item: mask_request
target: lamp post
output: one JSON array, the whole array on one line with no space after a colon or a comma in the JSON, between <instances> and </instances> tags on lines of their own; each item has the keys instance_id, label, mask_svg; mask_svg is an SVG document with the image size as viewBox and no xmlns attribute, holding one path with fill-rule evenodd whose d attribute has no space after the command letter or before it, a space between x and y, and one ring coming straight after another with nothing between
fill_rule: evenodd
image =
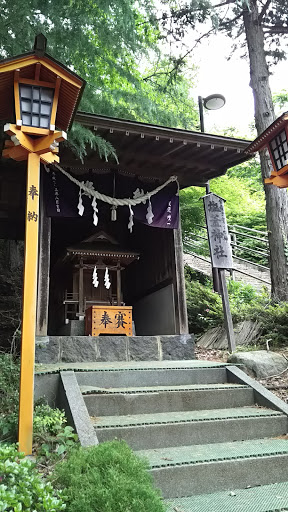
<instances>
[{"instance_id":1,"label":"lamp post","mask_svg":"<svg viewBox=\"0 0 288 512\"><path fill-rule=\"evenodd\" d=\"M225 97L220 94L213 94L203 98L202 96L198 96L199 117L200 121L200 130L202 133L205 131L204 126L204 106L208 110L217 110L221 108L225 105L226 101ZM220 285L219 277L217 269L212 266L212 270L213 284L214 291L220 293L221 288ZM206 194L211 193L209 180L206 184Z\"/></svg>"},{"instance_id":2,"label":"lamp post","mask_svg":"<svg viewBox=\"0 0 288 512\"><path fill-rule=\"evenodd\" d=\"M226 101L225 97L223 95L219 94L213 94L203 98L202 96L198 96L199 117L200 119L200 131L203 132L205 131L204 126L204 109L203 107L208 110L217 110L221 108L225 105Z\"/></svg>"},{"instance_id":3,"label":"lamp post","mask_svg":"<svg viewBox=\"0 0 288 512\"><path fill-rule=\"evenodd\" d=\"M15 119L15 124L6 123L3 130L12 138L6 141L2 156L19 161L27 161L26 215L25 226L25 251L21 343L21 360L18 437L19 449L27 455L32 453L35 340L38 255L38 229L40 190L40 163L48 164L59 162L58 151L58 143L66 139L66 131L70 127L75 109L85 84L83 80L63 65L46 54L46 38L41 34L35 38L34 51L13 58L0 61L0 93L1 97L0 120Z\"/></svg>"}]
</instances>

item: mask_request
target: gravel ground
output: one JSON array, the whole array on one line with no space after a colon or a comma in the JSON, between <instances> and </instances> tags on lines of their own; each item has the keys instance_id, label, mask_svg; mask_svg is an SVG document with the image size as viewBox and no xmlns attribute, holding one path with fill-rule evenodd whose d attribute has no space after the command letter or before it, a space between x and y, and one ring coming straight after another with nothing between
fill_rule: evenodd
<instances>
[{"instance_id":1,"label":"gravel ground","mask_svg":"<svg viewBox=\"0 0 288 512\"><path fill-rule=\"evenodd\" d=\"M288 404L288 348L286 348L275 352L284 356L287 360L287 370L279 375L272 376L268 378L264 379L258 379L259 383L260 383L275 394L284 401ZM229 354L228 351L223 350L209 349L203 349L199 347L195 348L196 357L201 360L215 361L222 362L226 362Z\"/></svg>"}]
</instances>

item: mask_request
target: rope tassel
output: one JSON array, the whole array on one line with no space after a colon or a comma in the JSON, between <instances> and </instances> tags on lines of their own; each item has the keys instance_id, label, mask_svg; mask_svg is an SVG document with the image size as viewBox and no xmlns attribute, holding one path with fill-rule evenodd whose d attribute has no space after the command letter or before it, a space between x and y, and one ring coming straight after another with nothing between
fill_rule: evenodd
<instances>
[{"instance_id":1,"label":"rope tassel","mask_svg":"<svg viewBox=\"0 0 288 512\"><path fill-rule=\"evenodd\" d=\"M152 224L154 216L152 209L152 206L150 196L149 198L147 211L146 218L149 225Z\"/></svg>"},{"instance_id":2,"label":"rope tassel","mask_svg":"<svg viewBox=\"0 0 288 512\"><path fill-rule=\"evenodd\" d=\"M129 217L128 230L129 228L130 233L132 233L133 229L134 222L133 219L134 213L132 209L131 205L129 205L130 216Z\"/></svg>"},{"instance_id":3,"label":"rope tassel","mask_svg":"<svg viewBox=\"0 0 288 512\"><path fill-rule=\"evenodd\" d=\"M111 284L109 276L108 268L106 267L104 279L104 285L107 290L110 288Z\"/></svg>"},{"instance_id":4,"label":"rope tassel","mask_svg":"<svg viewBox=\"0 0 288 512\"><path fill-rule=\"evenodd\" d=\"M93 271L92 280L93 285L96 289L97 287L98 289L99 283L97 272L97 267L95 266Z\"/></svg>"},{"instance_id":5,"label":"rope tassel","mask_svg":"<svg viewBox=\"0 0 288 512\"><path fill-rule=\"evenodd\" d=\"M79 215L83 217L84 209L82 198L82 191L80 187L79 194L79 201L77 206Z\"/></svg>"},{"instance_id":6,"label":"rope tassel","mask_svg":"<svg viewBox=\"0 0 288 512\"><path fill-rule=\"evenodd\" d=\"M98 214L97 202L95 197L93 197L93 201L92 201L91 205L93 209L93 223L96 227L98 224L98 217L97 212Z\"/></svg>"}]
</instances>

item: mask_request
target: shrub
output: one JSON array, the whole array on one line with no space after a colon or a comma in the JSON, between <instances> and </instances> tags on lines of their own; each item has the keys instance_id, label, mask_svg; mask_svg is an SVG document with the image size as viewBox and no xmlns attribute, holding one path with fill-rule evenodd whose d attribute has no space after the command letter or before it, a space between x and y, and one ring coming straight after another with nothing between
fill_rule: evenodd
<instances>
[{"instance_id":1,"label":"shrub","mask_svg":"<svg viewBox=\"0 0 288 512\"><path fill-rule=\"evenodd\" d=\"M19 360L14 358L9 354L0 354L0 430L0 440L5 441L15 441L17 433L18 412L19 392L19 387L20 369Z\"/></svg>"},{"instance_id":2,"label":"shrub","mask_svg":"<svg viewBox=\"0 0 288 512\"><path fill-rule=\"evenodd\" d=\"M164 506L157 490L153 488L151 475L147 471L148 464L143 460L138 458L124 442L112 441L88 448L78 448L71 451L63 462L56 464L52 479L53 486L65 490L65 499L67 503L67 511L73 512L164 512Z\"/></svg>"},{"instance_id":3,"label":"shrub","mask_svg":"<svg viewBox=\"0 0 288 512\"><path fill-rule=\"evenodd\" d=\"M34 449L39 457L42 458L48 459L47 463L68 451L70 447L74 445L78 438L72 427L66 425L66 421L65 412L58 409L57 408L53 409L47 404L35 405L33 424L33 433Z\"/></svg>"},{"instance_id":4,"label":"shrub","mask_svg":"<svg viewBox=\"0 0 288 512\"><path fill-rule=\"evenodd\" d=\"M25 511L42 512L46 511L55 512L65 509L65 505L61 497L61 493L55 494L52 487L51 483L46 483L37 472L33 463L22 454L18 453L15 445L0 445L0 473L1 477L0 486L0 506L1 512L8 511L20 512Z\"/></svg>"},{"instance_id":5,"label":"shrub","mask_svg":"<svg viewBox=\"0 0 288 512\"><path fill-rule=\"evenodd\" d=\"M59 455L66 452L69 447L73 445L78 438L71 427L66 425L65 412L58 409L52 409L48 404L39 404L35 406L33 423L34 447L38 455L51 458L52 454ZM20 359L14 359L10 354L0 354L0 441L9 442L15 442L17 438L18 418L19 388L20 370Z\"/></svg>"},{"instance_id":6,"label":"shrub","mask_svg":"<svg viewBox=\"0 0 288 512\"><path fill-rule=\"evenodd\" d=\"M195 272L188 267L185 267L187 308L189 331L196 334L200 334L212 327L218 326L223 324L223 318L222 299L218 294L213 292L212 283L208 278L202 277L200 282ZM242 321L246 319L257 319L261 323L261 311L264 315L264 310L268 305L270 300L266 289L260 293L251 285L238 282L229 279L227 283L232 318L234 323Z\"/></svg>"},{"instance_id":7,"label":"shrub","mask_svg":"<svg viewBox=\"0 0 288 512\"><path fill-rule=\"evenodd\" d=\"M274 303L267 304L265 308L261 305L257 307L254 306L248 313L250 318L261 323L262 329L262 334L260 341L264 342L269 339L270 341L270 345L275 347L283 345L287 345L288 339L288 302L284 302L280 303Z\"/></svg>"}]
</instances>

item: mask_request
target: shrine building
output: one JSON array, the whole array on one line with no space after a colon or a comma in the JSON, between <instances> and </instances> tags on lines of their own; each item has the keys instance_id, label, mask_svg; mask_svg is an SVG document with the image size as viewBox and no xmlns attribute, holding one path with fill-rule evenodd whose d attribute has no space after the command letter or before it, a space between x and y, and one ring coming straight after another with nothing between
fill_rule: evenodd
<instances>
[{"instance_id":1,"label":"shrine building","mask_svg":"<svg viewBox=\"0 0 288 512\"><path fill-rule=\"evenodd\" d=\"M58 151L56 142L50 146L52 156L42 159L40 189L33 187L27 191L33 200L33 194L39 195L40 205L39 216L28 211L26 220L39 225L39 243L36 335L41 337L62 335L95 336L108 334L133 336L158 335L180 335L188 333L179 203L179 190L192 186L204 186L210 180L225 173L227 169L250 158L245 152L247 141L243 140L113 118L78 111L74 120L110 143L115 151L114 156L100 158L98 151L88 148L84 161L77 159L67 144L59 147L60 162L52 155ZM38 131L47 136L60 126L65 129L70 127L73 119L62 102L79 102L84 83L62 64L46 54L46 42L40 56L36 45L33 51L18 57L1 61L0 88L2 99L0 118L14 123L15 134L2 130L1 137L6 147L1 158L0 179L0 238L8 240L24 240L26 182L26 149L17 145L17 130L22 133ZM14 113L12 97L13 82L20 102ZM52 88L59 99L59 114L55 115ZM71 77L61 83L61 76ZM46 40L40 34L38 41Z\"/></svg>"},{"instance_id":2,"label":"shrine building","mask_svg":"<svg viewBox=\"0 0 288 512\"><path fill-rule=\"evenodd\" d=\"M245 149L248 143L243 140L153 125L78 112L75 120L110 142L115 149L117 159L102 160L96 152L90 149L83 163L65 146L60 149L60 167L66 174L54 166L41 168L39 231L40 235L37 306L37 336L68 334L92 334L91 307L95 306L93 314L98 323L94 335L110 333L145 335L184 334L188 332L178 190L191 186L204 186L207 181L225 173L227 169L246 160ZM23 163L2 158L0 176L0 238L19 240L24 239L25 197L26 170ZM89 187L103 195L118 199L135 198L150 194L148 199L134 206L114 206L102 200L93 201L93 196L89 194ZM88 189L80 188L79 183ZM153 194L158 187L160 192Z\"/></svg>"}]
</instances>

